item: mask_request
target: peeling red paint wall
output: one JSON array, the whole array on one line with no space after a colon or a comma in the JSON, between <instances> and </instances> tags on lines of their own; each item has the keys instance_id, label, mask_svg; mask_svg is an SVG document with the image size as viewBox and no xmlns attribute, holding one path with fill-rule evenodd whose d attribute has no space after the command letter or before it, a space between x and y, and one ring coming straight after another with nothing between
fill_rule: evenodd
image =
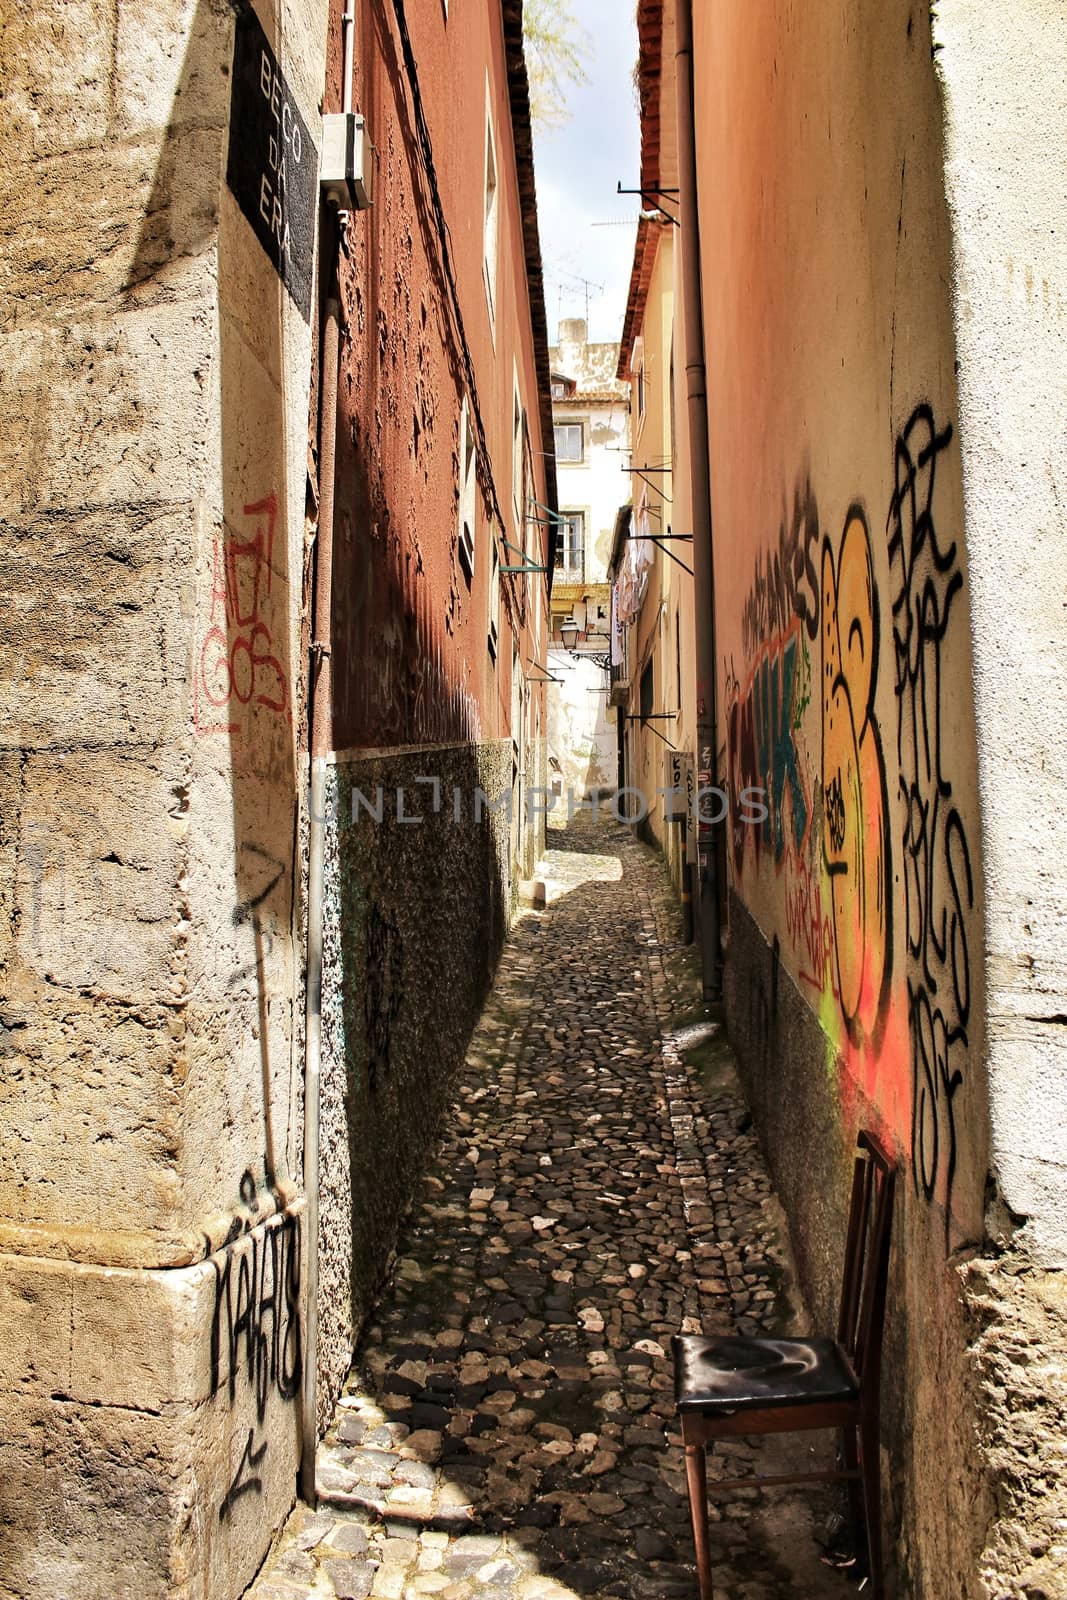
<instances>
[{"instance_id":1,"label":"peeling red paint wall","mask_svg":"<svg viewBox=\"0 0 1067 1600\"><path fill-rule=\"evenodd\" d=\"M393 0L361 0L356 9L354 106L365 115L375 147L374 205L352 217L340 275L344 325L339 406L333 638L334 748L347 749L501 738L510 730L512 636L527 667L535 657L533 588L542 575L501 580L500 633L495 662L488 643L493 482L505 520L501 533L517 548L525 542L512 491L512 412L515 381L526 413L535 500L547 503L535 352L531 325L501 9L495 4L409 7L406 18L433 160L431 169L418 136L418 105L405 66L402 34ZM488 454L477 492L473 572L461 560L458 526L464 394L474 412L465 372L464 339L469 351ZM486 119L491 119L498 177L498 237L493 319L483 273ZM341 45L339 15L335 13L329 56L328 102L340 105ZM434 182L449 227L446 253L435 216ZM453 271L463 331L451 305L448 257ZM545 523L533 527L544 565ZM501 566L519 561L501 548Z\"/></svg>"}]
</instances>

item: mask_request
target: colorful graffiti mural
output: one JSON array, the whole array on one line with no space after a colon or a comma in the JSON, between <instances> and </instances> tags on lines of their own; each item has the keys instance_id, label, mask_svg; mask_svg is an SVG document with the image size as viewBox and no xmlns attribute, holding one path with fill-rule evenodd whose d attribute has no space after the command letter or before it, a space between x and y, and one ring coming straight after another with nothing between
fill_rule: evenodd
<instances>
[{"instance_id":1,"label":"colorful graffiti mural","mask_svg":"<svg viewBox=\"0 0 1067 1600\"><path fill-rule=\"evenodd\" d=\"M972 982L968 922L976 901L968 831L952 780L944 741L946 637L964 584L955 540L939 535L934 514L936 466L954 437L951 424L938 429L930 406L917 406L896 441L894 482L886 524L886 554L875 554L864 506L856 500L848 509L838 539L822 531L813 490L805 480L769 554L760 557L742 616L746 676L727 675L726 716L728 773L734 793L755 785L766 791L767 817L760 828L735 821L731 854L736 879L750 869L773 872L781 919L774 934L828 1035L843 1100L858 1096L910 1150L916 1192L950 1210L957 1155L957 1098L964 1083ZM896 784L888 771L877 706L883 627L876 572L887 568L891 587L893 680L881 683L883 711L892 686L897 706ZM807 641L819 639L819 692L811 716L812 673ZM815 551L820 551L819 586L812 587Z\"/></svg>"},{"instance_id":2,"label":"colorful graffiti mural","mask_svg":"<svg viewBox=\"0 0 1067 1600\"><path fill-rule=\"evenodd\" d=\"M740 795L749 787L763 790L767 815L758 829L746 823L738 811L733 822L733 849L736 869L741 872L746 842L751 840L758 856L763 848L772 849L775 862L780 863L788 845L799 851L807 835L812 805L803 785L794 735L810 693L810 657L798 624L762 650L743 687L737 686L728 714L728 757L731 794Z\"/></svg>"}]
</instances>

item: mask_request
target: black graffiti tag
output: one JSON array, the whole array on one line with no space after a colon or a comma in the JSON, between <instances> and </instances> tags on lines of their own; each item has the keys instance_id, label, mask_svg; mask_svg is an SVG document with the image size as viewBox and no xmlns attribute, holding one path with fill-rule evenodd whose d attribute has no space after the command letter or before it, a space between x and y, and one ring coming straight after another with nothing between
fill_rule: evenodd
<instances>
[{"instance_id":1,"label":"black graffiti tag","mask_svg":"<svg viewBox=\"0 0 1067 1600\"><path fill-rule=\"evenodd\" d=\"M217 1280L210 1346L212 1392L220 1387L224 1355L227 1363L227 1387L231 1405L236 1401L240 1384L248 1384L256 1403L256 1427L263 1425L270 1393L275 1392L285 1401L292 1401L299 1391L302 1374L302 1340L300 1314L301 1264L301 1228L298 1216L270 1219L261 1233L223 1251L222 1264L212 1258ZM220 1507L220 1520L227 1518L235 1501L245 1494L262 1489L257 1469L266 1455L266 1441L255 1447L252 1427L231 1486Z\"/></svg>"},{"instance_id":2,"label":"black graffiti tag","mask_svg":"<svg viewBox=\"0 0 1067 1600\"><path fill-rule=\"evenodd\" d=\"M843 849L845 840L845 809L840 776L835 776L825 790L825 821L833 851L838 853Z\"/></svg>"},{"instance_id":3,"label":"black graffiti tag","mask_svg":"<svg viewBox=\"0 0 1067 1600\"><path fill-rule=\"evenodd\" d=\"M887 527L890 568L894 579L893 624L897 695L899 785L904 817L902 844L908 972L908 1005L913 1074L913 1173L916 1190L930 1200L938 1196L948 1210L957 1160L955 1097L963 1084L970 1006L970 964L966 918L974 903L974 886L966 828L956 804L943 746L943 652L956 599L963 587L956 542L939 536L933 512L936 466L953 437L951 424L938 431L931 408L922 404L913 413L896 443L895 487Z\"/></svg>"},{"instance_id":4,"label":"black graffiti tag","mask_svg":"<svg viewBox=\"0 0 1067 1600\"><path fill-rule=\"evenodd\" d=\"M229 1489L220 1506L219 1517L223 1522L227 1519L234 1503L247 1493L262 1492L262 1478L253 1469L258 1468L266 1455L267 1447L266 1439L257 1449L253 1449L254 1429L249 1428L244 1450L237 1471ZM249 1469L248 1476L244 1476L246 1467Z\"/></svg>"},{"instance_id":5,"label":"black graffiti tag","mask_svg":"<svg viewBox=\"0 0 1067 1600\"><path fill-rule=\"evenodd\" d=\"M814 643L818 636L819 612L819 590L815 559L819 546L819 514L811 484L803 483L796 488L791 513L784 509L779 526L777 545L758 555L753 583L742 609L742 636L746 657L753 659L766 641L784 633L796 616L806 631L809 642Z\"/></svg>"}]
</instances>

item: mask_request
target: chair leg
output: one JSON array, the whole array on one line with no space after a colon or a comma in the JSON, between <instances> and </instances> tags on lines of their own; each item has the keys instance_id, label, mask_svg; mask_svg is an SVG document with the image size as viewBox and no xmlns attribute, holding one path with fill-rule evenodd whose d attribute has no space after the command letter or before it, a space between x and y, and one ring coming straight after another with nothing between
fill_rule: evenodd
<instances>
[{"instance_id":1,"label":"chair leg","mask_svg":"<svg viewBox=\"0 0 1067 1600\"><path fill-rule=\"evenodd\" d=\"M857 1541L865 1535L866 1522L863 1486L858 1476L847 1480L848 1497L854 1532ZM859 1451L857 1430L855 1426L847 1424L841 1429L843 1463L846 1471L859 1473Z\"/></svg>"},{"instance_id":2,"label":"chair leg","mask_svg":"<svg viewBox=\"0 0 1067 1600\"><path fill-rule=\"evenodd\" d=\"M877 1420L861 1424L861 1461L863 1492L872 1592L872 1600L884 1600L884 1579L882 1546L879 1431Z\"/></svg>"},{"instance_id":3,"label":"chair leg","mask_svg":"<svg viewBox=\"0 0 1067 1600\"><path fill-rule=\"evenodd\" d=\"M700 1600L713 1600L712 1576L708 1519L705 1446L701 1444L686 1443L685 1455L688 1490L697 1564L700 1593Z\"/></svg>"}]
</instances>

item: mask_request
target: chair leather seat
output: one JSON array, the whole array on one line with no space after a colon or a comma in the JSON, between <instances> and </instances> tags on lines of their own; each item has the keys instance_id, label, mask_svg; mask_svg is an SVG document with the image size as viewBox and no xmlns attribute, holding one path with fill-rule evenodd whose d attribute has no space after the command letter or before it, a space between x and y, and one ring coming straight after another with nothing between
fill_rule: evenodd
<instances>
[{"instance_id":1,"label":"chair leather seat","mask_svg":"<svg viewBox=\"0 0 1067 1600\"><path fill-rule=\"evenodd\" d=\"M678 1409L723 1414L748 1409L855 1400L859 1392L858 1383L847 1357L834 1339L674 1336L675 1395Z\"/></svg>"}]
</instances>

